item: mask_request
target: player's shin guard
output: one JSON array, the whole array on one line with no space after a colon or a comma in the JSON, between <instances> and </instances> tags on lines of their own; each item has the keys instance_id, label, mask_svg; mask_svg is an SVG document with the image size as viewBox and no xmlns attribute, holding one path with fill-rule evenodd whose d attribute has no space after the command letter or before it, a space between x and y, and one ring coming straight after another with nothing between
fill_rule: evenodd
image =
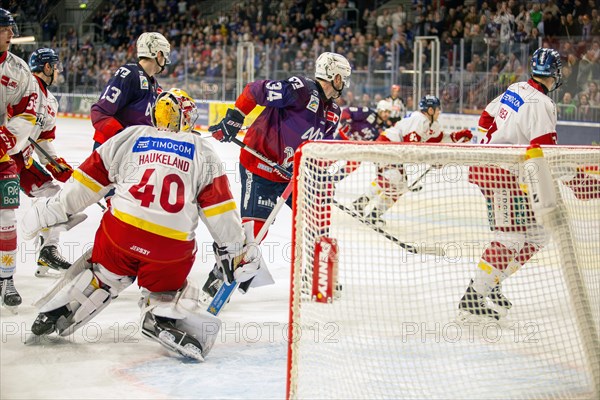
<instances>
[{"instance_id":1,"label":"player's shin guard","mask_svg":"<svg viewBox=\"0 0 600 400\"><path fill-rule=\"evenodd\" d=\"M515 256L515 252L501 243L494 240L485 251L480 260L473 281L473 288L479 293L487 297L496 286L500 285L503 280L508 276L507 271L515 268L512 262Z\"/></svg>"},{"instance_id":2,"label":"player's shin guard","mask_svg":"<svg viewBox=\"0 0 600 400\"><path fill-rule=\"evenodd\" d=\"M459 309L474 315L494 318L498 319L500 314L505 315L507 310L511 308L512 304L503 294L501 288L501 284L504 279L519 269L520 265L514 260L515 252L499 242L495 241L486 249L479 262L478 268L465 293L459 304ZM500 307L501 314L490 308L487 302L486 298L492 301L496 306Z\"/></svg>"},{"instance_id":3,"label":"player's shin guard","mask_svg":"<svg viewBox=\"0 0 600 400\"><path fill-rule=\"evenodd\" d=\"M17 242L16 218L14 209L0 209L0 288L0 304L10 308L15 307L21 304L22 299L14 285L13 275L16 269Z\"/></svg>"}]
</instances>

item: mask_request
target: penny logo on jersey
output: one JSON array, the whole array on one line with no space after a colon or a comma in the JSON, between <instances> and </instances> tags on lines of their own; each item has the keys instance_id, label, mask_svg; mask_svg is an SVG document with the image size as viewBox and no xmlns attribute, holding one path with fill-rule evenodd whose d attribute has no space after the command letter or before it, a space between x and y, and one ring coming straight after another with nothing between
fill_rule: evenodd
<instances>
[{"instance_id":1,"label":"penny logo on jersey","mask_svg":"<svg viewBox=\"0 0 600 400\"><path fill-rule=\"evenodd\" d=\"M195 145L191 143L178 141L170 139L147 137L141 137L136 140L132 150L133 153L144 153L139 155L139 164L158 163L175 167L183 171L188 171L190 166L188 161L181 158L182 157L193 161L195 150Z\"/></svg>"}]
</instances>

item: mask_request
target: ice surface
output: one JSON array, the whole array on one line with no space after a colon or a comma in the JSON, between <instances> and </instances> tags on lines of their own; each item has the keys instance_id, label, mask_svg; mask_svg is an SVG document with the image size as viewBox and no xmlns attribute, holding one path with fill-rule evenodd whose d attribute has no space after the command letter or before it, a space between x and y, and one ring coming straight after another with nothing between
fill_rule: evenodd
<instances>
[{"instance_id":1,"label":"ice surface","mask_svg":"<svg viewBox=\"0 0 600 400\"><path fill-rule=\"evenodd\" d=\"M3 308L0 312L1 337L0 348L0 399L59 398L63 399L98 398L283 398L285 393L288 305L291 210L284 206L266 239L262 250L277 284L252 290L245 296L237 292L221 315L224 327L205 363L190 363L169 355L161 346L144 338L140 333L138 300L140 291L134 284L127 289L90 323L68 338L49 338L32 345L23 345L24 340L32 336L30 329L37 313L32 304L43 291L53 283L54 279L34 277L36 255L34 242L19 241L18 263L15 283L24 300L15 316ZM74 166L78 165L91 153L93 129L90 120L59 118L55 144L58 153ZM93 204L85 212L90 216L83 224L61 235L61 253L72 262L91 244L101 217L101 209ZM213 264L212 241L206 229L199 227L197 234L199 250L191 276L201 286ZM240 187L238 164L239 148L233 144L222 144L209 138L225 163L235 197L239 201ZM18 218L32 203L22 194Z\"/></svg>"}]
</instances>

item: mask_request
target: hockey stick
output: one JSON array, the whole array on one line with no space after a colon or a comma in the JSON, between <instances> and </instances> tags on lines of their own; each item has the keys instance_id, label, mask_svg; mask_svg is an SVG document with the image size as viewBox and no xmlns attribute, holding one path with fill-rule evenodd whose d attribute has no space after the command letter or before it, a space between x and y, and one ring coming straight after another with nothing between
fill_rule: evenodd
<instances>
[{"instance_id":1,"label":"hockey stick","mask_svg":"<svg viewBox=\"0 0 600 400\"><path fill-rule=\"evenodd\" d=\"M355 211L347 207L332 199L332 203L341 210L356 219L376 232L382 235L402 248L412 254L424 254L440 256L446 255L443 249L435 247L420 247L408 244L401 241L397 238L374 224L373 224L366 220Z\"/></svg>"},{"instance_id":2,"label":"hockey stick","mask_svg":"<svg viewBox=\"0 0 600 400\"><path fill-rule=\"evenodd\" d=\"M423 186L418 184L433 168L433 166L430 166L407 188L412 192L417 192L421 190L422 190Z\"/></svg>"},{"instance_id":3,"label":"hockey stick","mask_svg":"<svg viewBox=\"0 0 600 400\"><path fill-rule=\"evenodd\" d=\"M28 139L30 143L34 146L36 150L42 153L47 160L49 160L52 165L60 171L63 172L69 169L65 167L59 163L44 149L34 140L30 137ZM100 203L100 202L96 202L96 203L104 212L107 208Z\"/></svg>"},{"instance_id":4,"label":"hockey stick","mask_svg":"<svg viewBox=\"0 0 600 400\"><path fill-rule=\"evenodd\" d=\"M237 286L238 286L235 280L228 284L225 282L223 283L209 305L207 311L216 316L218 315L223 307L228 301ZM276 216L291 194L293 187L293 181L290 181L281 195L278 199L273 209L256 237L256 243L260 244L274 220ZM251 284L253 278L239 284L239 288L242 293L246 293Z\"/></svg>"},{"instance_id":5,"label":"hockey stick","mask_svg":"<svg viewBox=\"0 0 600 400\"><path fill-rule=\"evenodd\" d=\"M253 155L269 165L271 167L275 169L288 179L292 179L292 174L287 170L280 165L276 163L252 148L248 147L245 143L236 138L232 138L232 142L236 144Z\"/></svg>"},{"instance_id":6,"label":"hockey stick","mask_svg":"<svg viewBox=\"0 0 600 400\"><path fill-rule=\"evenodd\" d=\"M284 176L289 179L291 179L292 175L291 173L280 165L273 161L268 158L261 153L248 146L242 141L236 138L234 138L230 141L248 152L267 164L269 166L275 169ZM200 131L194 130L191 131L196 134L201 135Z\"/></svg>"}]
</instances>

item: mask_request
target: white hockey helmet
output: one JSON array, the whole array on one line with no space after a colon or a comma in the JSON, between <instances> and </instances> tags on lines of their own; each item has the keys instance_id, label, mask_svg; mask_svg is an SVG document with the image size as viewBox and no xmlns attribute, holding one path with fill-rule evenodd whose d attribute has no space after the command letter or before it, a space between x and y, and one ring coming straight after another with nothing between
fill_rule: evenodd
<instances>
[{"instance_id":1,"label":"white hockey helmet","mask_svg":"<svg viewBox=\"0 0 600 400\"><path fill-rule=\"evenodd\" d=\"M377 104L376 110L378 113L384 111L392 111L392 103L386 100L380 100Z\"/></svg>"},{"instance_id":2,"label":"white hockey helmet","mask_svg":"<svg viewBox=\"0 0 600 400\"><path fill-rule=\"evenodd\" d=\"M351 74L351 67L349 61L343 56L337 53L328 52L324 52L316 59L315 74L315 78L324 80L328 82L332 82L336 75L340 75L344 84L344 87L350 87L350 82L349 78Z\"/></svg>"},{"instance_id":3,"label":"white hockey helmet","mask_svg":"<svg viewBox=\"0 0 600 400\"><path fill-rule=\"evenodd\" d=\"M168 41L161 33L155 32L145 32L140 35L136 43L138 59L142 57L156 59L158 54L160 50L165 58L166 64L170 64L170 51L171 47Z\"/></svg>"}]
</instances>

